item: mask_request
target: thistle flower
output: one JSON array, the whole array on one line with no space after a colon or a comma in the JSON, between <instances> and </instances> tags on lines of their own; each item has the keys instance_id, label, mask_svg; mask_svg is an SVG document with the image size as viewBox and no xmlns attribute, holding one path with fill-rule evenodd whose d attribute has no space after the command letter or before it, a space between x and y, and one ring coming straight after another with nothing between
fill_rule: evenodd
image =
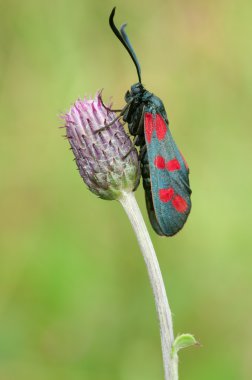
<instances>
[{"instance_id":1,"label":"thistle flower","mask_svg":"<svg viewBox=\"0 0 252 380\"><path fill-rule=\"evenodd\" d=\"M81 176L88 188L100 198L110 200L115 199L119 199L123 192L131 192L135 190L139 184L140 172L137 152L119 120L115 121L109 128L101 129L116 118L116 114L104 105L101 98L101 94L99 91L93 99L77 100L68 112L63 117L66 123L66 134L74 154L76 163Z\"/></svg>"}]
</instances>

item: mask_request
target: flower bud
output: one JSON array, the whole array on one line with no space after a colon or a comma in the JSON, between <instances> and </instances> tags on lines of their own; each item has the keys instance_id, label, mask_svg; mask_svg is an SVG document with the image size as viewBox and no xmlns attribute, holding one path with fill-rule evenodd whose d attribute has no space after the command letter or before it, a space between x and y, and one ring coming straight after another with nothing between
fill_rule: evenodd
<instances>
[{"instance_id":1,"label":"flower bud","mask_svg":"<svg viewBox=\"0 0 252 380\"><path fill-rule=\"evenodd\" d=\"M130 192L135 190L139 184L140 172L137 150L133 147L130 139L119 120L115 121L111 126L101 130L100 129L110 123L116 118L116 114L104 105L101 98L101 93L97 93L94 99L77 100L68 112L63 116L66 123L66 135L73 151L78 169L83 180L90 190L98 196L103 199L111 200L120 198L122 192Z\"/></svg>"}]
</instances>

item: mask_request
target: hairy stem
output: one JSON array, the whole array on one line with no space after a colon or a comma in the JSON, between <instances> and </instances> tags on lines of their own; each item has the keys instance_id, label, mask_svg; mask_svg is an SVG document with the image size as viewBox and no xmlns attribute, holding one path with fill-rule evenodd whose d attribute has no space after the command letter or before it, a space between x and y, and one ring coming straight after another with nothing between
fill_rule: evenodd
<instances>
[{"instance_id":1,"label":"hairy stem","mask_svg":"<svg viewBox=\"0 0 252 380\"><path fill-rule=\"evenodd\" d=\"M156 308L159 320L160 326L161 341L165 376L165 380L178 380L178 359L177 354L171 356L171 350L174 339L171 311L169 306L165 288L162 276L156 254L148 232L140 210L136 201L134 194L125 192L119 200L128 216L134 230L147 267L147 269L154 295Z\"/></svg>"}]
</instances>

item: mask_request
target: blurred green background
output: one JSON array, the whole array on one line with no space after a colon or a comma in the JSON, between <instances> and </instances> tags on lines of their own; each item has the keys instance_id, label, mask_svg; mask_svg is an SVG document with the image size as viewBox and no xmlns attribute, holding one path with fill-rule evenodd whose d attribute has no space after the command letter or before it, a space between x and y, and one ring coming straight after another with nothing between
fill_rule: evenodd
<instances>
[{"instance_id":1,"label":"blurred green background","mask_svg":"<svg viewBox=\"0 0 252 380\"><path fill-rule=\"evenodd\" d=\"M61 123L57 116L68 108L76 99L103 87L105 102L112 94L116 108L122 106L124 93L137 79L135 69L127 54L109 29L108 17L113 6L117 5L116 23L128 22L128 32L141 64L144 85L164 100L174 136L190 165L193 207L191 215L183 231L173 238L160 238L151 230L146 215L143 190L139 188L137 196L158 254L174 317L175 332L192 332L203 346L187 349L180 354L180 379L227 380L252 378L252 300L251 165L252 133L251 99L252 91L252 1L217 0L211 1L188 0L150 1L24 0L0 1L0 53L1 203L0 292L0 380L69 380L144 380L163 379L163 372L158 327L153 298L144 263L130 225L119 203L99 200L86 189L78 174L67 142L61 136L65 132L57 128Z\"/></svg>"}]
</instances>

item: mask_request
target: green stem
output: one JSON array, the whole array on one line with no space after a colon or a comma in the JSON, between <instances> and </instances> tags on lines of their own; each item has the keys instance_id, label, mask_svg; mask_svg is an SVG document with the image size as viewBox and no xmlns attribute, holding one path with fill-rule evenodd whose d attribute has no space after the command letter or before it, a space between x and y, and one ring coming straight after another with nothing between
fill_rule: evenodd
<instances>
[{"instance_id":1,"label":"green stem","mask_svg":"<svg viewBox=\"0 0 252 380\"><path fill-rule=\"evenodd\" d=\"M127 193L125 191L119 200L128 216L134 230L147 267L147 269L154 295L156 308L159 320L160 328L162 352L165 376L165 380L178 380L178 359L177 354L171 355L171 351L174 340L173 326L171 313L162 276L156 254L148 232L140 210L133 193Z\"/></svg>"}]
</instances>

